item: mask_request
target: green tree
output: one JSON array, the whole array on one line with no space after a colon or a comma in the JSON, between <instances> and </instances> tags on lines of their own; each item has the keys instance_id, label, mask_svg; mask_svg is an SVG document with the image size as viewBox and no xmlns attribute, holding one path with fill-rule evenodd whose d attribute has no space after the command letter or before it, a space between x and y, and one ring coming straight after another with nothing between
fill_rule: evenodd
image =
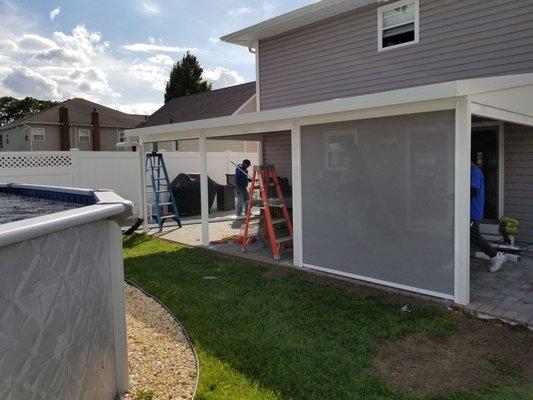
<instances>
[{"instance_id":1,"label":"green tree","mask_svg":"<svg viewBox=\"0 0 533 400\"><path fill-rule=\"evenodd\" d=\"M201 92L210 91L213 85L202 79L203 68L202 67L195 56L187 52L187 54L183 56L182 60L176 63L171 70L169 80L166 85L165 98L165 103L174 98Z\"/></svg>"},{"instance_id":2,"label":"green tree","mask_svg":"<svg viewBox=\"0 0 533 400\"><path fill-rule=\"evenodd\" d=\"M45 110L58 104L58 102L47 100L41 100L31 97L27 97L23 99L18 99L8 96L0 97L0 126L8 124L14 121Z\"/></svg>"}]
</instances>

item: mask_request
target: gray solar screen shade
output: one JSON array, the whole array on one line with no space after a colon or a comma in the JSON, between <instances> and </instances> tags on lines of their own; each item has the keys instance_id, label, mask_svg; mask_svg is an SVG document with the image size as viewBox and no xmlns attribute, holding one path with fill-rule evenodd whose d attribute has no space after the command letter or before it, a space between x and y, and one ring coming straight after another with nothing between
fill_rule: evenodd
<instances>
[{"instance_id":1,"label":"gray solar screen shade","mask_svg":"<svg viewBox=\"0 0 533 400\"><path fill-rule=\"evenodd\" d=\"M324 268L347 274L452 296L454 291L454 111L450 110L302 127L302 182L303 260L306 265Z\"/></svg>"}]
</instances>

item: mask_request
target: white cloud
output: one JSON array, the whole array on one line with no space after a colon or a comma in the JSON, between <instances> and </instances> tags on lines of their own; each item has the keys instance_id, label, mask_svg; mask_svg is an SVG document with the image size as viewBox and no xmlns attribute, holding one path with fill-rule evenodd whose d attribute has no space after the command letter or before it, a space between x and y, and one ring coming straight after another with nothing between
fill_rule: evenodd
<instances>
[{"instance_id":1,"label":"white cloud","mask_svg":"<svg viewBox=\"0 0 533 400\"><path fill-rule=\"evenodd\" d=\"M165 54L158 54L147 59L149 61L155 64L159 64L169 66L173 65L175 62L171 57Z\"/></svg>"},{"instance_id":2,"label":"white cloud","mask_svg":"<svg viewBox=\"0 0 533 400\"><path fill-rule=\"evenodd\" d=\"M9 39L3 39L5 40L0 40L0 52L8 54L9 53L17 52L18 50L18 45L13 41Z\"/></svg>"},{"instance_id":3,"label":"white cloud","mask_svg":"<svg viewBox=\"0 0 533 400\"><path fill-rule=\"evenodd\" d=\"M253 9L252 11L251 7L245 6L243 7L242 7L231 9L228 12L228 16L233 17L238 17L251 14L253 13Z\"/></svg>"},{"instance_id":4,"label":"white cloud","mask_svg":"<svg viewBox=\"0 0 533 400\"><path fill-rule=\"evenodd\" d=\"M49 63L56 65L72 65L76 66L81 65L89 65L91 61L90 60L87 55L82 52L67 48L56 48L37 53L34 57L34 59Z\"/></svg>"},{"instance_id":5,"label":"white cloud","mask_svg":"<svg viewBox=\"0 0 533 400\"><path fill-rule=\"evenodd\" d=\"M147 14L159 14L160 10L158 4L151 0L145 0L141 1L142 10Z\"/></svg>"},{"instance_id":6,"label":"white cloud","mask_svg":"<svg viewBox=\"0 0 533 400\"><path fill-rule=\"evenodd\" d=\"M110 106L110 107L118 109L120 111L131 114L150 115L152 114L163 105L163 103L147 102L140 102L142 103L124 104L118 104L116 103Z\"/></svg>"},{"instance_id":7,"label":"white cloud","mask_svg":"<svg viewBox=\"0 0 533 400\"><path fill-rule=\"evenodd\" d=\"M220 42L220 39L215 37L211 37L208 39L210 43L216 44Z\"/></svg>"},{"instance_id":8,"label":"white cloud","mask_svg":"<svg viewBox=\"0 0 533 400\"><path fill-rule=\"evenodd\" d=\"M59 7L56 8L50 11L49 16L50 20L53 21L54 21L56 17L60 14L61 10L61 8Z\"/></svg>"},{"instance_id":9,"label":"white cloud","mask_svg":"<svg viewBox=\"0 0 533 400\"><path fill-rule=\"evenodd\" d=\"M130 71L136 79L149 83L154 90L160 91L164 90L169 76L167 68L165 68L159 65L149 64L139 63L141 64L136 64L130 67Z\"/></svg>"},{"instance_id":10,"label":"white cloud","mask_svg":"<svg viewBox=\"0 0 533 400\"><path fill-rule=\"evenodd\" d=\"M193 48L184 48L173 46L168 46L152 44L142 43L133 43L135 44L124 45L124 49L135 52L177 52L196 51L199 49Z\"/></svg>"},{"instance_id":11,"label":"white cloud","mask_svg":"<svg viewBox=\"0 0 533 400\"><path fill-rule=\"evenodd\" d=\"M265 2L264 0L263 6L264 18L269 18L273 17L276 10L277 9L277 5L271 1L270 0L266 0Z\"/></svg>"},{"instance_id":12,"label":"white cloud","mask_svg":"<svg viewBox=\"0 0 533 400\"><path fill-rule=\"evenodd\" d=\"M20 52L31 53L36 53L58 47L54 41L39 35L35 34L24 34L17 42L18 47Z\"/></svg>"},{"instance_id":13,"label":"white cloud","mask_svg":"<svg viewBox=\"0 0 533 400\"><path fill-rule=\"evenodd\" d=\"M2 80L3 86L15 93L22 96L33 96L48 99L59 99L60 97L57 83L51 79L46 77L41 74L26 67L17 67Z\"/></svg>"},{"instance_id":14,"label":"white cloud","mask_svg":"<svg viewBox=\"0 0 533 400\"><path fill-rule=\"evenodd\" d=\"M240 76L237 71L228 69L224 67L219 66L213 69L205 68L203 74L203 78L213 84L213 88L216 89L235 85L244 83L245 81L244 77Z\"/></svg>"}]
</instances>

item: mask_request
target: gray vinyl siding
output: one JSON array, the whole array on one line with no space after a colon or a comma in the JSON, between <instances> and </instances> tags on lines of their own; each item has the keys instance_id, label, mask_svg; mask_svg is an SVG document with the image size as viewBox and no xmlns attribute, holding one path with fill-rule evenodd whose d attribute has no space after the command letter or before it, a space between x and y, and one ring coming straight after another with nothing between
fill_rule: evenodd
<instances>
[{"instance_id":1,"label":"gray vinyl siding","mask_svg":"<svg viewBox=\"0 0 533 400\"><path fill-rule=\"evenodd\" d=\"M272 133L263 135L263 165L274 165L278 176L288 178L290 183L292 180L291 136L289 132L282 132L278 133Z\"/></svg>"},{"instance_id":2,"label":"gray vinyl siding","mask_svg":"<svg viewBox=\"0 0 533 400\"><path fill-rule=\"evenodd\" d=\"M260 42L259 62L261 106L263 110L428 84L480 77L533 72L533 0L420 0L420 43L381 52L377 51L377 5L373 5L289 32Z\"/></svg>"},{"instance_id":3,"label":"gray vinyl siding","mask_svg":"<svg viewBox=\"0 0 533 400\"><path fill-rule=\"evenodd\" d=\"M0 135L2 135L2 140L3 146L0 151L29 151L29 142L25 138L25 128L13 128L0 131ZM8 139L6 140L6 134Z\"/></svg>"},{"instance_id":4,"label":"gray vinyl siding","mask_svg":"<svg viewBox=\"0 0 533 400\"><path fill-rule=\"evenodd\" d=\"M519 233L518 240L521 240L533 243L533 127L529 127L512 124L505 124L505 176L504 185L505 189L504 204L504 213L506 216L518 219L519 223Z\"/></svg>"}]
</instances>

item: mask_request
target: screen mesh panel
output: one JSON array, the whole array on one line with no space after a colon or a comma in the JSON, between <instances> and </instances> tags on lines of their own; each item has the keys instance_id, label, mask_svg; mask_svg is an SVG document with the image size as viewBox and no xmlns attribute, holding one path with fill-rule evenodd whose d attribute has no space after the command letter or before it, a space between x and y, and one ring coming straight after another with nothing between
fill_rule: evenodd
<instances>
[{"instance_id":1,"label":"screen mesh panel","mask_svg":"<svg viewBox=\"0 0 533 400\"><path fill-rule=\"evenodd\" d=\"M453 295L454 285L453 259L454 253L454 130L455 120L453 111L434 112L302 127L303 258L305 264L446 294Z\"/></svg>"}]
</instances>

